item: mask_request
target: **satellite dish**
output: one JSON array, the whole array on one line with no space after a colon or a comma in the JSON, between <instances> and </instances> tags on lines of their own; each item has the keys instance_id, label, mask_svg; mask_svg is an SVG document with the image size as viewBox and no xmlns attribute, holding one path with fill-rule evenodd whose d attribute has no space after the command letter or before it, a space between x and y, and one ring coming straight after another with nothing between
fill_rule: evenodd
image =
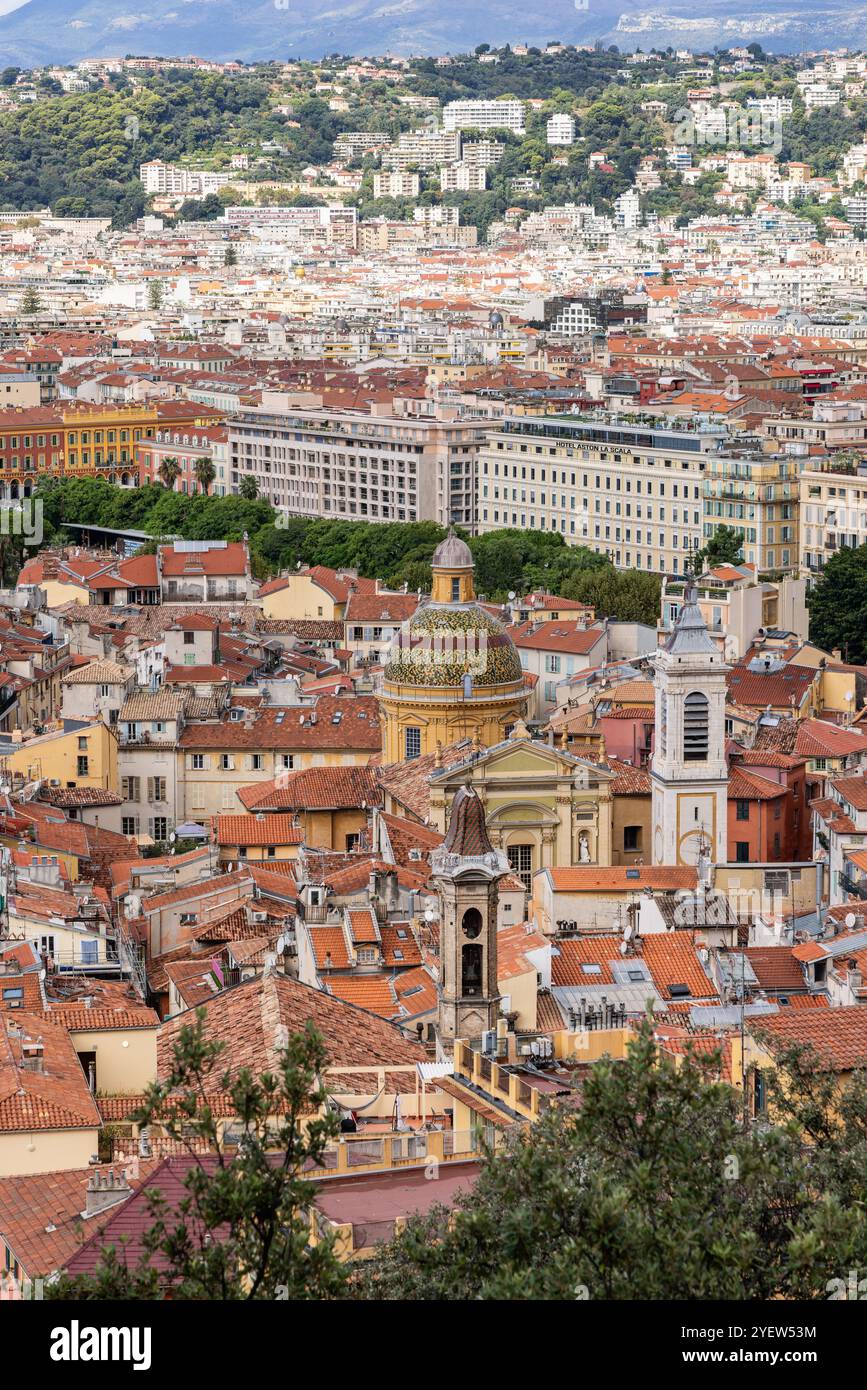
<instances>
[{"instance_id":1,"label":"satellite dish","mask_svg":"<svg viewBox=\"0 0 867 1390\"><path fill-rule=\"evenodd\" d=\"M853 929L856 925L857 920L855 914L851 912L848 912L845 918L845 925L849 930Z\"/></svg>"},{"instance_id":2,"label":"satellite dish","mask_svg":"<svg viewBox=\"0 0 867 1390\"><path fill-rule=\"evenodd\" d=\"M626 942L632 939L634 932L634 926L629 922L624 929L623 935Z\"/></svg>"},{"instance_id":3,"label":"satellite dish","mask_svg":"<svg viewBox=\"0 0 867 1390\"><path fill-rule=\"evenodd\" d=\"M508 598L510 602L515 600L516 596L516 592L513 590L508 591Z\"/></svg>"},{"instance_id":4,"label":"satellite dish","mask_svg":"<svg viewBox=\"0 0 867 1390\"><path fill-rule=\"evenodd\" d=\"M176 834L173 830L169 836L169 842L173 844L176 842L177 838Z\"/></svg>"},{"instance_id":5,"label":"satellite dish","mask_svg":"<svg viewBox=\"0 0 867 1390\"><path fill-rule=\"evenodd\" d=\"M275 949L278 955L282 954L284 953L286 944L284 935L282 933L277 939Z\"/></svg>"},{"instance_id":6,"label":"satellite dish","mask_svg":"<svg viewBox=\"0 0 867 1390\"><path fill-rule=\"evenodd\" d=\"M629 945L628 940L624 940L620 943L619 950L621 955L624 956L628 953L629 949Z\"/></svg>"}]
</instances>

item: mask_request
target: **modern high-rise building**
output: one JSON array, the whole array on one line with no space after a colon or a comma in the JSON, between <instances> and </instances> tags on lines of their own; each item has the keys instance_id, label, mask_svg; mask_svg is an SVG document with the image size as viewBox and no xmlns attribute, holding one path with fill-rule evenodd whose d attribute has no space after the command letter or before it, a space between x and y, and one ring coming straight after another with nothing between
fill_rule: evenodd
<instances>
[{"instance_id":1,"label":"modern high-rise building","mask_svg":"<svg viewBox=\"0 0 867 1390\"><path fill-rule=\"evenodd\" d=\"M506 129L520 135L525 134L525 108L521 101L505 99L501 100L470 100L448 102L443 109L443 125L446 130L479 129Z\"/></svg>"}]
</instances>

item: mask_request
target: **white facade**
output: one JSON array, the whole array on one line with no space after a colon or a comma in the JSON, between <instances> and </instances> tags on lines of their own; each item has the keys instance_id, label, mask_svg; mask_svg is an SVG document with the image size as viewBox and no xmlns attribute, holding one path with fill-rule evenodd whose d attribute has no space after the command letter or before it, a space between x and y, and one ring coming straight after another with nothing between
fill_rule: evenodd
<instances>
[{"instance_id":1,"label":"white facade","mask_svg":"<svg viewBox=\"0 0 867 1390\"><path fill-rule=\"evenodd\" d=\"M690 582L684 596L684 604L670 637L657 654L655 676L655 744L651 767L652 803L652 856L654 864L695 865L704 851L711 863L727 862L727 763L725 752L726 673L729 669L709 634L697 604L695 586Z\"/></svg>"},{"instance_id":2,"label":"white facade","mask_svg":"<svg viewBox=\"0 0 867 1390\"><path fill-rule=\"evenodd\" d=\"M547 143L552 146L569 146L573 144L575 139L575 121L569 114L559 113L551 117L547 123L546 132Z\"/></svg>"},{"instance_id":3,"label":"white facade","mask_svg":"<svg viewBox=\"0 0 867 1390\"><path fill-rule=\"evenodd\" d=\"M523 102L515 100L461 100L445 104L443 111L443 124L446 131L466 129L506 129L520 135L525 134L525 111Z\"/></svg>"}]
</instances>

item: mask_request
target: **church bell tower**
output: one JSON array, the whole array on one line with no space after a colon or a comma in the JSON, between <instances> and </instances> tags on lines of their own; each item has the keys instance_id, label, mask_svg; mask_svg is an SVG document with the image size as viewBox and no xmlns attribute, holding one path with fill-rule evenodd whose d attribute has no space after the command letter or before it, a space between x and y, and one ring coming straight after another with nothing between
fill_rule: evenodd
<instances>
[{"instance_id":1,"label":"church bell tower","mask_svg":"<svg viewBox=\"0 0 867 1390\"><path fill-rule=\"evenodd\" d=\"M652 856L654 864L696 865L703 850L713 863L725 862L727 853L727 798L728 770L725 747L726 676L729 669L709 633L697 601L697 591L693 575L686 576L682 608L668 638L655 657L655 739L651 770L652 804Z\"/></svg>"},{"instance_id":2,"label":"church bell tower","mask_svg":"<svg viewBox=\"0 0 867 1390\"><path fill-rule=\"evenodd\" d=\"M484 1031L495 1028L499 1011L497 948L498 883L510 870L505 855L492 846L486 829L484 809L475 791L467 785L459 789L453 801L448 829L444 842L431 856L432 872L440 894L441 912L440 941L441 974L438 1025L439 1039L448 1047L456 1038L479 1039Z\"/></svg>"}]
</instances>

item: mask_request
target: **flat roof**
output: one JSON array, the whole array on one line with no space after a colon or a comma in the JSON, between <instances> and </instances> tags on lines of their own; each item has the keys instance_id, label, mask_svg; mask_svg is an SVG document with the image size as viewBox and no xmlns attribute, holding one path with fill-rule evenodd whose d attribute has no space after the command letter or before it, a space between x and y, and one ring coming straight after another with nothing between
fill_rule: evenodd
<instances>
[{"instance_id":1,"label":"flat roof","mask_svg":"<svg viewBox=\"0 0 867 1390\"><path fill-rule=\"evenodd\" d=\"M322 1214L335 1223L359 1225L374 1222L390 1222L416 1214L426 1214L435 1204L451 1204L461 1192L469 1190L474 1184L481 1170L480 1161L473 1159L467 1161L451 1160L439 1164L437 1181L429 1181L424 1164L414 1167L380 1171L352 1177L327 1179L317 1182L316 1207Z\"/></svg>"}]
</instances>

